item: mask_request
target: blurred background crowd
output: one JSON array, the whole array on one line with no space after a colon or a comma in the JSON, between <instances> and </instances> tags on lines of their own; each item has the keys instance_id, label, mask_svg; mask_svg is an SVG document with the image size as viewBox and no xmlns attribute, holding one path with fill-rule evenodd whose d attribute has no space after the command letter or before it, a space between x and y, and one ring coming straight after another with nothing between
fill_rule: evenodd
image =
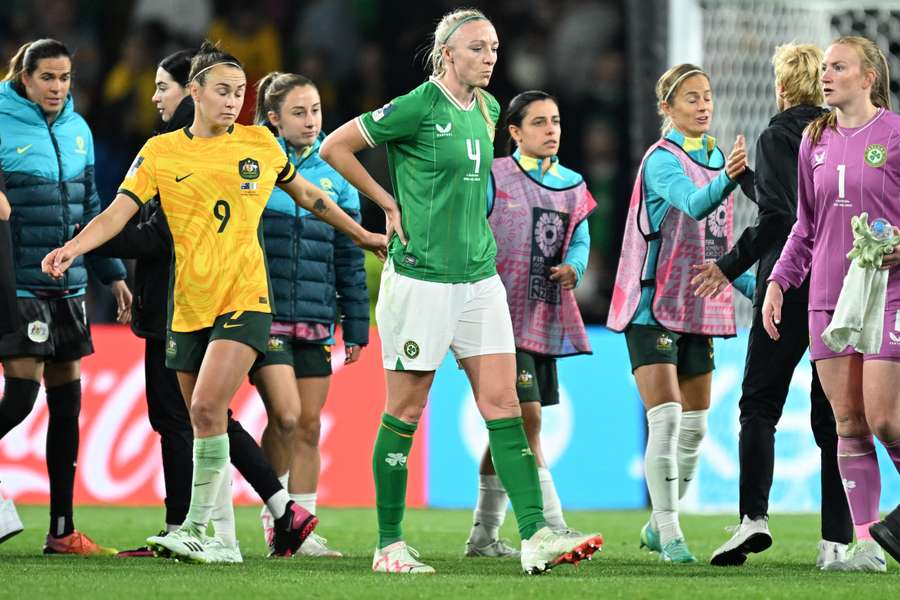
<instances>
[{"instance_id":1,"label":"blurred background crowd","mask_svg":"<svg viewBox=\"0 0 900 600\"><path fill-rule=\"evenodd\" d=\"M158 114L151 100L157 63L167 54L209 38L240 58L252 83L271 70L298 72L316 81L322 97L326 132L360 113L376 108L426 79L425 59L436 23L443 14L461 5L459 1L427 0L97 0L4 0L4 18L0 20L0 45L7 60L23 42L43 37L59 38L74 52L73 92L76 110L88 120L95 138L97 183L104 203L110 202L134 155L159 125ZM563 127L560 162L583 174L599 206L590 218L591 248L589 265L577 293L586 322L604 323L618 254L619 236L631 182L627 132L628 112L624 0L497 0L462 3L483 10L495 24L501 44L500 57L489 89L504 107L517 92L542 88L559 98ZM115 312L100 288L94 285L91 318L96 322L113 320ZM363 158L389 189L384 148L368 151ZM374 204L365 202L366 227L383 230L383 216ZM256 94L249 92L239 122L251 123ZM496 155L509 154L505 131L497 131ZM373 264L371 282L376 283L378 266Z\"/></svg>"}]
</instances>

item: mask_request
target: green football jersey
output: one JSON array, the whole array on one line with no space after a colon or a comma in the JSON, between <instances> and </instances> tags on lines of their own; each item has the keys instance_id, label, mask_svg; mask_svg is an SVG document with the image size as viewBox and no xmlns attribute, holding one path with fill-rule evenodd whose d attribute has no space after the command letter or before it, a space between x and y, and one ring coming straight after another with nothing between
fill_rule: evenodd
<instances>
[{"instance_id":1,"label":"green football jersey","mask_svg":"<svg viewBox=\"0 0 900 600\"><path fill-rule=\"evenodd\" d=\"M494 152L488 126L475 98L469 107L462 106L438 80L432 78L407 94L396 98L381 108L359 116L356 121L363 136L370 146L386 143L393 190L402 212L402 223L408 242L405 248L396 237L390 241L389 252L398 273L423 280L446 283L477 282L495 274L496 245L486 217L486 193ZM492 128L499 117L501 107L493 97L484 93Z\"/></svg>"}]
</instances>

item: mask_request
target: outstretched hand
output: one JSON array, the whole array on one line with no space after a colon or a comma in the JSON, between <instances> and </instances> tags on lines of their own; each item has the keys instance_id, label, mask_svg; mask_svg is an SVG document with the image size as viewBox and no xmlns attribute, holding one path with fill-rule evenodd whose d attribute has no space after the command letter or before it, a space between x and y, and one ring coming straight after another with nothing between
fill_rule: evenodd
<instances>
[{"instance_id":1,"label":"outstretched hand","mask_svg":"<svg viewBox=\"0 0 900 600\"><path fill-rule=\"evenodd\" d=\"M66 271L78 255L67 243L65 246L53 250L45 256L41 263L41 268L44 273L55 279L61 279Z\"/></svg>"},{"instance_id":2,"label":"outstretched hand","mask_svg":"<svg viewBox=\"0 0 900 600\"><path fill-rule=\"evenodd\" d=\"M747 169L749 165L746 152L746 145L744 136L740 133L736 138L734 145L726 160L725 170L727 175L732 181L736 181L739 176Z\"/></svg>"},{"instance_id":3,"label":"outstretched hand","mask_svg":"<svg viewBox=\"0 0 900 600\"><path fill-rule=\"evenodd\" d=\"M730 283L719 267L713 261L698 265L694 265L690 268L698 273L691 280L691 285L695 286L694 295L699 297L706 298L713 297L717 295L727 287Z\"/></svg>"}]
</instances>

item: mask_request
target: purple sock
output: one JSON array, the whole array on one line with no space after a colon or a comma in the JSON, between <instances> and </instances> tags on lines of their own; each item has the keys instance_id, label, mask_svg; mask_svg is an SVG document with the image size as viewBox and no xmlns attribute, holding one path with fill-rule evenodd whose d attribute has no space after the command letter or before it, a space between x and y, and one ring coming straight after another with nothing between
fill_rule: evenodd
<instances>
[{"instance_id":1,"label":"purple sock","mask_svg":"<svg viewBox=\"0 0 900 600\"><path fill-rule=\"evenodd\" d=\"M858 540L871 538L868 532L868 525L880 519L878 509L881 490L880 476L873 438L871 434L865 437L838 437L837 456L839 470L842 478Z\"/></svg>"},{"instance_id":2,"label":"purple sock","mask_svg":"<svg viewBox=\"0 0 900 600\"><path fill-rule=\"evenodd\" d=\"M900 473L900 438L891 443L883 443L883 445L887 451L895 466L896 470Z\"/></svg>"}]
</instances>

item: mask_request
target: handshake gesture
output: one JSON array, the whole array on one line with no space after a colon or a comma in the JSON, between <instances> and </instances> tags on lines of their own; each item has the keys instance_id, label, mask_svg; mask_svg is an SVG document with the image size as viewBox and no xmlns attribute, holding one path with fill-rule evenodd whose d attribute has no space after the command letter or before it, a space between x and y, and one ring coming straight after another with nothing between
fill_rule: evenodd
<instances>
[{"instance_id":1,"label":"handshake gesture","mask_svg":"<svg viewBox=\"0 0 900 600\"><path fill-rule=\"evenodd\" d=\"M733 148L726 159L725 170L727 175L732 181L736 181L739 176L749 167L746 152L746 143L743 134L737 135Z\"/></svg>"}]
</instances>

